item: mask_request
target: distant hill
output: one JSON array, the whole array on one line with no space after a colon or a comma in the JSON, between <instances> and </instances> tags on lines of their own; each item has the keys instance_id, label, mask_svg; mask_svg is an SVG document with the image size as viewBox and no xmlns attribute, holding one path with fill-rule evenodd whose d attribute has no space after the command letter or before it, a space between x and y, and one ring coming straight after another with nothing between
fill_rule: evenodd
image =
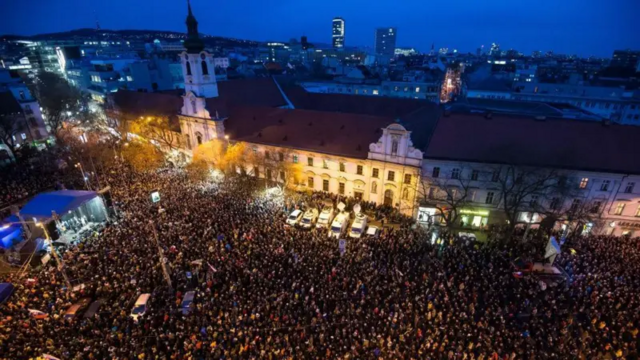
<instances>
[{"instance_id":1,"label":"distant hill","mask_svg":"<svg viewBox=\"0 0 640 360\"><path fill-rule=\"evenodd\" d=\"M150 42L156 39L171 41L177 41L186 39L186 34L181 32L157 30L116 30L102 29L98 30L90 28L83 28L62 32L41 34L30 36L22 36L9 34L0 36L0 39L11 40L67 40L71 39L82 40L80 39L104 40L119 39L124 40ZM251 47L258 46L260 42L255 41L213 36L201 34L202 38L208 45L217 46L230 46Z\"/></svg>"}]
</instances>

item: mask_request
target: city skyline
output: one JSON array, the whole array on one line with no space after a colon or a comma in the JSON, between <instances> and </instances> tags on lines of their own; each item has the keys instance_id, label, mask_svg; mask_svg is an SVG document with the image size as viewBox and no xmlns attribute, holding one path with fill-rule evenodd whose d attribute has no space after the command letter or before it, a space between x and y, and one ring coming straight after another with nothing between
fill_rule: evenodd
<instances>
[{"instance_id":1,"label":"city skyline","mask_svg":"<svg viewBox=\"0 0 640 360\"><path fill-rule=\"evenodd\" d=\"M333 17L343 17L350 25L345 41L350 46L373 47L375 29L379 27L398 27L397 47L412 47L427 53L433 43L438 48L445 47L463 52L473 52L483 44L486 50L493 42L500 44L502 49L515 49L526 54L536 50L584 56L610 57L614 49L637 49L640 45L640 35L633 30L633 15L640 6L632 1L624 0L615 8L594 0L580 2L572 0L558 4L545 0L534 7L518 4L506 7L507 2L497 0L481 5L460 1L446 4L425 4L411 0L404 6L379 6L362 12L363 0L344 4L331 0L309 12L309 5L286 0L278 3L267 1L247 10L246 4L206 2L202 0L193 0L192 7L202 23L200 32L211 35L261 41L284 41L306 35L310 42L331 44L331 26ZM108 4L83 2L76 0L60 0L55 3L42 3L36 0L8 4L6 14L14 14L0 24L0 34L30 35L95 27L96 19L104 29L138 29L184 31L183 19L185 4L181 1L162 1L163 6L157 7L158 1L138 0L138 6L127 11L113 11L128 9L126 0L114 0ZM574 11L579 4L581 11L579 18ZM555 12L546 11L545 1Z\"/></svg>"}]
</instances>

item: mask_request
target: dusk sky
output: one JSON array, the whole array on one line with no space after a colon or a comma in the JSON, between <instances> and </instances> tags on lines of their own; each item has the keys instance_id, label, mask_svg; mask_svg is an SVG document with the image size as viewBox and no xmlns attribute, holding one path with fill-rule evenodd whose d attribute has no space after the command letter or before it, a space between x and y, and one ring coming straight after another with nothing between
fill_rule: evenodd
<instances>
[{"instance_id":1,"label":"dusk sky","mask_svg":"<svg viewBox=\"0 0 640 360\"><path fill-rule=\"evenodd\" d=\"M444 47L472 53L481 45L489 46L493 42L499 43L502 49L514 48L527 54L534 50L551 50L561 53L609 57L614 49L640 49L639 0L456 0L440 1L418 0L325 0L321 1L299 0L249 0L242 1L192 0L192 8L200 24L200 31L207 34L257 40L286 40L306 34L311 42L330 43L331 20L335 15L346 19L346 46L373 46L374 27L393 26L398 27L398 46L412 46L427 52L433 42L437 48ZM84 27L95 27L96 13L103 29L144 29L185 31L186 1L176 0L22 0L18 1L3 1L0 25L0 34L13 34L28 35L69 30Z\"/></svg>"}]
</instances>

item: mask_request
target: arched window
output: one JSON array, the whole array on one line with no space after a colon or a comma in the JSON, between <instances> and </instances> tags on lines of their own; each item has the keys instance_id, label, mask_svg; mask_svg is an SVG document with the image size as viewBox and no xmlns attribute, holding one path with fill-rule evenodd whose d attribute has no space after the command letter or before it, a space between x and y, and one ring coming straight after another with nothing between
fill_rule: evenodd
<instances>
[{"instance_id":1,"label":"arched window","mask_svg":"<svg viewBox=\"0 0 640 360\"><path fill-rule=\"evenodd\" d=\"M186 62L187 75L192 75L191 66L189 61Z\"/></svg>"},{"instance_id":2,"label":"arched window","mask_svg":"<svg viewBox=\"0 0 640 360\"><path fill-rule=\"evenodd\" d=\"M190 136L188 133L186 136L187 147L189 148L193 147L191 145L191 141Z\"/></svg>"},{"instance_id":3,"label":"arched window","mask_svg":"<svg viewBox=\"0 0 640 360\"><path fill-rule=\"evenodd\" d=\"M203 140L202 134L200 133L196 133L196 136L198 145L201 145Z\"/></svg>"},{"instance_id":4,"label":"arched window","mask_svg":"<svg viewBox=\"0 0 640 360\"><path fill-rule=\"evenodd\" d=\"M373 182L371 186L371 193L373 194L377 194L377 183L375 182Z\"/></svg>"},{"instance_id":5,"label":"arched window","mask_svg":"<svg viewBox=\"0 0 640 360\"><path fill-rule=\"evenodd\" d=\"M395 138L392 142L391 154L396 155L398 151L398 142Z\"/></svg>"},{"instance_id":6,"label":"arched window","mask_svg":"<svg viewBox=\"0 0 640 360\"><path fill-rule=\"evenodd\" d=\"M203 60L201 63L202 70L202 74L204 75L208 75L209 74L208 71L208 67L206 61Z\"/></svg>"},{"instance_id":7,"label":"arched window","mask_svg":"<svg viewBox=\"0 0 640 360\"><path fill-rule=\"evenodd\" d=\"M409 196L409 191L406 187L404 190L403 188L402 199L404 200L408 200Z\"/></svg>"}]
</instances>

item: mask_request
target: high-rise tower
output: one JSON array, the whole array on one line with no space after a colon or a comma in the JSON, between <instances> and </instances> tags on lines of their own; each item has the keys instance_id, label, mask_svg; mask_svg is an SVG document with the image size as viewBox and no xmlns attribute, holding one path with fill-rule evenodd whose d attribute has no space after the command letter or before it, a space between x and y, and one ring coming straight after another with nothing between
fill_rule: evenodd
<instances>
[{"instance_id":1,"label":"high-rise tower","mask_svg":"<svg viewBox=\"0 0 640 360\"><path fill-rule=\"evenodd\" d=\"M339 49L344 47L345 37L345 20L340 17L335 17L332 22L332 42L333 48Z\"/></svg>"}]
</instances>

